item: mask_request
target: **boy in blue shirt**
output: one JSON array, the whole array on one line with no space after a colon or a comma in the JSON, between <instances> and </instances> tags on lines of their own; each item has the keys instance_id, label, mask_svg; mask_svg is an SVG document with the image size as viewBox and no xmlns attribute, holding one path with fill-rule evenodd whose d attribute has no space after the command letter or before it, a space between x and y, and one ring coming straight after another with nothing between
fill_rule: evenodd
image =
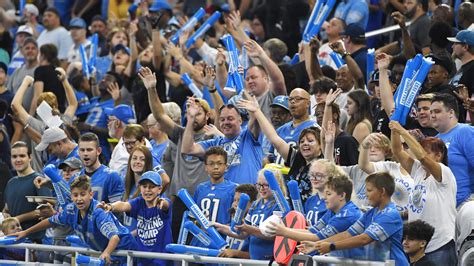
<instances>
[{"instance_id":1,"label":"boy in blue shirt","mask_svg":"<svg viewBox=\"0 0 474 266\"><path fill-rule=\"evenodd\" d=\"M369 202L373 208L362 215L362 217L347 230L321 241L315 243L304 241L300 247L304 252L311 251L315 249L322 254L337 250L366 246L367 258L365 259L378 261L395 260L396 266L402 266L409 265L402 248L402 241L403 223L401 217L396 208L395 204L390 201L395 188L395 184L392 176L386 172L377 172L366 177L366 191Z\"/></svg>"},{"instance_id":2,"label":"boy in blue shirt","mask_svg":"<svg viewBox=\"0 0 474 266\"><path fill-rule=\"evenodd\" d=\"M154 171L148 171L143 174L138 182L141 196L125 202L120 201L109 204L102 202L97 206L103 208L107 211L122 212L127 212L129 216L137 220L137 250L142 251L164 253L166 245L172 243L171 222L171 201L160 196L162 191L162 180L160 174ZM167 265L171 263L160 259L150 259L138 258L138 265Z\"/></svg>"},{"instance_id":3,"label":"boy in blue shirt","mask_svg":"<svg viewBox=\"0 0 474 266\"><path fill-rule=\"evenodd\" d=\"M238 185L228 180L224 179L224 174L227 169L227 152L221 147L216 147L218 146L207 149L204 157L205 169L211 179L206 182L199 184L193 196L196 203L201 209L203 213L207 217L210 222L217 222L221 224L230 224L230 214L228 211L231 207L234 200L235 189ZM202 246L202 243L194 237L190 245L198 246Z\"/></svg>"},{"instance_id":4,"label":"boy in blue shirt","mask_svg":"<svg viewBox=\"0 0 474 266\"><path fill-rule=\"evenodd\" d=\"M308 231L288 228L284 224L270 223L268 228L274 231L278 235L290 238L299 241L307 240L308 241L318 241L332 236L346 230L360 218L362 214L356 205L351 201L352 187L352 183L346 175L330 177L329 178L325 188L325 197L328 210L313 226L310 226ZM362 256L363 249L351 249L339 253L338 255L342 257L353 258Z\"/></svg>"},{"instance_id":5,"label":"boy in blue shirt","mask_svg":"<svg viewBox=\"0 0 474 266\"><path fill-rule=\"evenodd\" d=\"M108 213L102 209L97 207L98 202L93 199L93 193L91 189L91 182L89 176L81 175L74 180L71 184L71 196L73 203L68 204L62 212L42 221L26 230L14 234L19 239L23 238L32 233L46 229L55 225L67 225L73 228L75 232L81 239L85 243L91 248L103 252L99 257L109 263L115 262L125 264L126 257L114 257L110 255L115 249L133 250L135 247L135 242L133 237L130 233L118 220L112 213Z\"/></svg>"}]
</instances>

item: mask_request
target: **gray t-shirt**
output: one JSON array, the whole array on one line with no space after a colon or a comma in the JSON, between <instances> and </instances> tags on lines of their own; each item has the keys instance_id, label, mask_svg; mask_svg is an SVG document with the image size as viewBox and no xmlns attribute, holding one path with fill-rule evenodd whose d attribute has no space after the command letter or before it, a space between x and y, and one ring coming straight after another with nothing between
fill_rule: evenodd
<instances>
[{"instance_id":1,"label":"gray t-shirt","mask_svg":"<svg viewBox=\"0 0 474 266\"><path fill-rule=\"evenodd\" d=\"M275 96L273 92L270 90L269 90L263 95L258 100L258 102L261 110L267 118L270 118L271 116L271 105Z\"/></svg>"},{"instance_id":2,"label":"gray t-shirt","mask_svg":"<svg viewBox=\"0 0 474 266\"><path fill-rule=\"evenodd\" d=\"M8 90L15 94L18 90L25 77L28 75L29 76L34 77L34 72L36 68L36 67L31 68L29 69L24 65L19 68L15 70L8 80L7 87ZM23 104L22 102L23 107L27 110L29 110L33 97L33 95L34 91L32 86L30 86L26 91L23 97Z\"/></svg>"},{"instance_id":3,"label":"gray t-shirt","mask_svg":"<svg viewBox=\"0 0 474 266\"><path fill-rule=\"evenodd\" d=\"M182 188L186 188L190 195L193 195L197 185L208 180L209 178L205 170L204 164L198 157L182 154L181 150L182 144L182 139L184 132L184 128L180 126L175 126L173 132L169 137L172 142L176 144L177 149L174 170L168 191L168 195L177 195L177 192ZM194 134L194 142L205 140L205 134Z\"/></svg>"},{"instance_id":4,"label":"gray t-shirt","mask_svg":"<svg viewBox=\"0 0 474 266\"><path fill-rule=\"evenodd\" d=\"M429 36L429 30L431 23L430 19L425 13L424 15L420 17L410 25L408 30L409 30L410 37L412 41L414 44L416 51L421 51L422 48L430 46L431 40Z\"/></svg>"}]
</instances>

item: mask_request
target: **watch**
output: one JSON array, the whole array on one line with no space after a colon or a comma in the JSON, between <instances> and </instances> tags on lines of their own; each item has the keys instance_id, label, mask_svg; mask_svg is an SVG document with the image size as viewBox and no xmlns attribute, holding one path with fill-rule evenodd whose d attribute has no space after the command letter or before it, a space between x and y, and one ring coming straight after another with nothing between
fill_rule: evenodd
<instances>
[{"instance_id":1,"label":"watch","mask_svg":"<svg viewBox=\"0 0 474 266\"><path fill-rule=\"evenodd\" d=\"M346 56L348 56L352 55L350 53L346 51L347 52L343 52L345 53L342 55L343 60Z\"/></svg>"},{"instance_id":2,"label":"watch","mask_svg":"<svg viewBox=\"0 0 474 266\"><path fill-rule=\"evenodd\" d=\"M329 246L330 251L335 251L336 250L336 246L334 242L331 242Z\"/></svg>"}]
</instances>

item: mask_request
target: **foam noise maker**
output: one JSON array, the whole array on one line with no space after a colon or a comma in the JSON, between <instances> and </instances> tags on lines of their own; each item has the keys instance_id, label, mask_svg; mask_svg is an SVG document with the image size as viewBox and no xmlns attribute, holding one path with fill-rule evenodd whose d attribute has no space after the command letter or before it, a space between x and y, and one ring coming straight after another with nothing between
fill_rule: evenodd
<instances>
[{"instance_id":1,"label":"foam noise maker","mask_svg":"<svg viewBox=\"0 0 474 266\"><path fill-rule=\"evenodd\" d=\"M224 87L224 90L235 92L235 87L234 81L231 74L232 70L233 72L232 67L234 66L230 65L229 64L229 68L227 77L227 81Z\"/></svg>"},{"instance_id":2,"label":"foam noise maker","mask_svg":"<svg viewBox=\"0 0 474 266\"><path fill-rule=\"evenodd\" d=\"M66 241L79 247L88 247L88 245L83 242L80 238L79 236L73 235L70 235L66 236Z\"/></svg>"},{"instance_id":3,"label":"foam noise maker","mask_svg":"<svg viewBox=\"0 0 474 266\"><path fill-rule=\"evenodd\" d=\"M178 43L179 39L179 38L183 33L192 29L205 14L205 10L201 7L177 32L173 35L170 39L171 42L176 45Z\"/></svg>"},{"instance_id":4,"label":"foam noise maker","mask_svg":"<svg viewBox=\"0 0 474 266\"><path fill-rule=\"evenodd\" d=\"M185 45L186 49L189 49L196 41L199 38L207 32L217 21L220 18L221 14L219 11L215 11L201 26L186 42Z\"/></svg>"},{"instance_id":5,"label":"foam noise maker","mask_svg":"<svg viewBox=\"0 0 474 266\"><path fill-rule=\"evenodd\" d=\"M366 68L366 76L367 78L366 83L368 86L372 73L374 72L375 66L375 50L374 48L370 48L367 53Z\"/></svg>"},{"instance_id":6,"label":"foam noise maker","mask_svg":"<svg viewBox=\"0 0 474 266\"><path fill-rule=\"evenodd\" d=\"M219 250L192 246L175 244L170 244L166 245L166 251L173 253L182 254L195 254L199 255L217 257L220 252Z\"/></svg>"},{"instance_id":7,"label":"foam noise maker","mask_svg":"<svg viewBox=\"0 0 474 266\"><path fill-rule=\"evenodd\" d=\"M177 243L182 245L186 244L188 234L188 230L184 227L185 223L189 220L189 211L184 211L180 227L179 235L178 238Z\"/></svg>"},{"instance_id":8,"label":"foam noise maker","mask_svg":"<svg viewBox=\"0 0 474 266\"><path fill-rule=\"evenodd\" d=\"M313 22L309 27L309 31L306 38L304 36L304 41L309 42L314 36L318 34L324 22L327 18L334 7L336 2L336 0L328 0L326 1L322 1L320 9L316 17L313 21ZM318 7L320 1L319 0L315 7Z\"/></svg>"},{"instance_id":9,"label":"foam noise maker","mask_svg":"<svg viewBox=\"0 0 474 266\"><path fill-rule=\"evenodd\" d=\"M303 34L303 41L307 42L308 44L310 40L311 40L312 36L310 36L310 32L316 20L320 13L322 6L325 4L326 0L317 0L317 1L314 6L312 12L306 25Z\"/></svg>"},{"instance_id":10,"label":"foam noise maker","mask_svg":"<svg viewBox=\"0 0 474 266\"><path fill-rule=\"evenodd\" d=\"M346 64L345 62L339 54L333 51L329 53L331 58L334 62L337 68L338 69L342 67L342 66Z\"/></svg>"},{"instance_id":11,"label":"foam noise maker","mask_svg":"<svg viewBox=\"0 0 474 266\"><path fill-rule=\"evenodd\" d=\"M76 258L76 263L79 265L88 265L97 266L101 266L105 265L105 261L101 259L93 257L83 255L79 254Z\"/></svg>"},{"instance_id":12,"label":"foam noise maker","mask_svg":"<svg viewBox=\"0 0 474 266\"><path fill-rule=\"evenodd\" d=\"M241 60L241 64L244 70L244 79L246 76L246 74L249 67L249 59L246 48L243 45L242 47L242 53Z\"/></svg>"},{"instance_id":13,"label":"foam noise maker","mask_svg":"<svg viewBox=\"0 0 474 266\"><path fill-rule=\"evenodd\" d=\"M225 45L229 55L229 58L231 67L229 67L229 73L228 77L232 77L236 90L237 94L239 94L244 88L244 84L242 76L238 73L238 71L240 64L238 57L238 51L235 45L234 39L230 34L226 34L221 38Z\"/></svg>"},{"instance_id":14,"label":"foam noise maker","mask_svg":"<svg viewBox=\"0 0 474 266\"><path fill-rule=\"evenodd\" d=\"M294 180L292 180L287 183L287 184L291 200L293 205L293 209L303 214L304 214L304 210L303 205L301 198L299 189L298 184L298 182Z\"/></svg>"},{"instance_id":15,"label":"foam noise maker","mask_svg":"<svg viewBox=\"0 0 474 266\"><path fill-rule=\"evenodd\" d=\"M291 211L290 207L284 196L282 191L277 181L275 176L272 171L266 170L265 169L264 174L264 175L268 183L274 197L280 209L284 214L285 215L290 211Z\"/></svg>"},{"instance_id":16,"label":"foam noise maker","mask_svg":"<svg viewBox=\"0 0 474 266\"><path fill-rule=\"evenodd\" d=\"M23 15L23 10L26 4L26 0L20 0L19 3L19 15L21 18L24 14Z\"/></svg>"},{"instance_id":17,"label":"foam noise maker","mask_svg":"<svg viewBox=\"0 0 474 266\"><path fill-rule=\"evenodd\" d=\"M187 221L184 226L190 232L203 244L207 247L211 246L212 242L212 240L200 229L192 222L191 221Z\"/></svg>"},{"instance_id":18,"label":"foam noise maker","mask_svg":"<svg viewBox=\"0 0 474 266\"><path fill-rule=\"evenodd\" d=\"M69 185L67 184L65 180L63 180L57 167L52 164L48 164L43 168L43 172L52 182L53 187L56 194L56 197L60 206L63 206L73 201L71 199L71 194Z\"/></svg>"},{"instance_id":19,"label":"foam noise maker","mask_svg":"<svg viewBox=\"0 0 474 266\"><path fill-rule=\"evenodd\" d=\"M300 59L299 53L295 53L295 54L291 60L290 63L290 65L294 65L298 63Z\"/></svg>"},{"instance_id":20,"label":"foam noise maker","mask_svg":"<svg viewBox=\"0 0 474 266\"><path fill-rule=\"evenodd\" d=\"M83 75L87 77L88 80L90 77L89 66L86 52L84 47L85 46L81 44L79 48L80 56L81 57L82 69Z\"/></svg>"},{"instance_id":21,"label":"foam noise maker","mask_svg":"<svg viewBox=\"0 0 474 266\"><path fill-rule=\"evenodd\" d=\"M250 201L250 197L246 194L245 193L241 193L236 211L231 222L230 226L230 230L235 233L239 233L235 230L235 226L240 225L242 224L242 220L243 220L248 203Z\"/></svg>"},{"instance_id":22,"label":"foam noise maker","mask_svg":"<svg viewBox=\"0 0 474 266\"><path fill-rule=\"evenodd\" d=\"M400 83L394 95L395 106L399 105L402 100L402 94L403 96L402 90L405 85L407 82L409 83L411 79L416 73L417 69L421 66L421 62L422 58L421 54L417 54L414 58L408 60Z\"/></svg>"},{"instance_id":23,"label":"foam noise maker","mask_svg":"<svg viewBox=\"0 0 474 266\"><path fill-rule=\"evenodd\" d=\"M0 237L0 245L9 245L18 244L26 241L26 238L24 238L17 240L16 238L18 237L14 236L2 236L4 237Z\"/></svg>"},{"instance_id":24,"label":"foam noise maker","mask_svg":"<svg viewBox=\"0 0 474 266\"><path fill-rule=\"evenodd\" d=\"M181 189L178 193L178 197L182 200L192 214L206 231L214 243L218 248L223 248L226 244L226 242L213 226L211 226L209 221L197 205L189 194L186 189Z\"/></svg>"},{"instance_id":25,"label":"foam noise maker","mask_svg":"<svg viewBox=\"0 0 474 266\"><path fill-rule=\"evenodd\" d=\"M198 98L202 98L203 96L203 95L202 91L198 88L190 77L188 73L185 73L181 75L181 79L185 84L191 91L194 95L194 96Z\"/></svg>"},{"instance_id":26,"label":"foam noise maker","mask_svg":"<svg viewBox=\"0 0 474 266\"><path fill-rule=\"evenodd\" d=\"M402 82L397 90L400 90L396 96L397 96L398 101L395 101L395 112L392 114L391 119L397 121L402 125L406 125L406 119L408 115L416 97L421 89L421 87L428 74L431 67L434 63L430 58L424 58L420 55L416 55L415 60L418 56L419 59L408 62L405 71L408 71L406 76L404 71L404 74L402 78Z\"/></svg>"},{"instance_id":27,"label":"foam noise maker","mask_svg":"<svg viewBox=\"0 0 474 266\"><path fill-rule=\"evenodd\" d=\"M93 73L95 71L96 67L97 58L98 40L98 34L96 33L92 35L91 42L91 48L89 58L89 73Z\"/></svg>"}]
</instances>

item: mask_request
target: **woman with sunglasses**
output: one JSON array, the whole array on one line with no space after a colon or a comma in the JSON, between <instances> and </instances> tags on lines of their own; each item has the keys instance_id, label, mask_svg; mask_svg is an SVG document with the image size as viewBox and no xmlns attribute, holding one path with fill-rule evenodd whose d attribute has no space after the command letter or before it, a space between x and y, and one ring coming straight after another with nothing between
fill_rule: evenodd
<instances>
[{"instance_id":1,"label":"woman with sunglasses","mask_svg":"<svg viewBox=\"0 0 474 266\"><path fill-rule=\"evenodd\" d=\"M270 121L268 120L260 109L256 100L246 100L242 99L238 103L239 108L243 108L254 114L262 131L281 156L290 166L290 171L285 181L293 179L297 181L299 186L302 201L305 202L312 194L312 188L309 176L309 168L312 161L322 158L323 155L320 143L320 132L319 128L311 127L304 129L301 133L298 140L298 147L293 147L281 138L273 127Z\"/></svg>"}]
</instances>

